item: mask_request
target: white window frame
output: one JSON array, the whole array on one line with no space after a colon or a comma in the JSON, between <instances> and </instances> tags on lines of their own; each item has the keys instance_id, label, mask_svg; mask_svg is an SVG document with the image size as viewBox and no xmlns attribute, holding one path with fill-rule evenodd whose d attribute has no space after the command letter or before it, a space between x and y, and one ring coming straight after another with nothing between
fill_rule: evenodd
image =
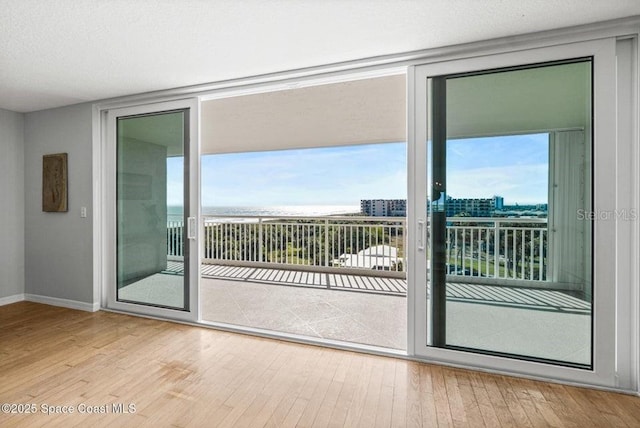
<instances>
[{"instance_id":1,"label":"white window frame","mask_svg":"<svg viewBox=\"0 0 640 428\"><path fill-rule=\"evenodd\" d=\"M587 370L497 356L431 347L427 345L427 325L428 315L426 277L427 267L425 253L418 250L426 218L426 200L427 172L426 157L427 125L427 77L460 73L593 56L594 149L593 158L593 207L596 212L616 209L615 189L617 168L615 154L609 143L616 139L616 38L605 38L600 40L524 50L441 62L411 67L408 79L412 96L409 108L409 143L410 175L413 179L412 200L409 209L408 225L415 228L413 233L409 231L410 264L408 273L410 302L410 355L432 361L531 376L616 388L616 289L629 287L628 272L616 272L616 228L616 222L599 221L594 225L593 268L594 275L593 370Z\"/></svg>"},{"instance_id":2,"label":"white window frame","mask_svg":"<svg viewBox=\"0 0 640 428\"><path fill-rule=\"evenodd\" d=\"M618 168L610 173L617 177L616 208L639 211L640 164L638 121L638 35L640 31L640 16L624 19L471 43L449 47L404 53L266 75L129 96L97 102L93 106L92 166L93 172L93 280L94 307L108 308L106 290L109 284L109 259L114 248L108 228L110 204L107 197L110 177L108 168L106 144L106 116L109 109L194 98L213 99L323 83L342 81L367 76L372 77L396 73L408 67L408 142L415 140L415 66L460 60L469 61L497 54L531 51L540 48L580 44L586 41L618 38L617 113L616 157ZM616 263L615 268L615 338L605 342L614 342L615 366L614 382L610 374L602 376L568 376L556 367L537 364L540 370L529 370L530 364L523 367L514 367L505 359L488 358L484 366L477 356L463 361L447 356L423 356L416 353L415 332L416 295L415 276L420 263L411 250L416 245L415 222L409 222L408 250L410 282L408 292L408 332L407 358L425 361L437 361L444 364L561 382L604 387L625 391L637 391L640 384L640 268L638 261L640 250L640 232L637 220L617 228L615 242ZM269 337L398 357L404 357L405 353L366 346L311 339L305 337L234 326L214 326L218 328ZM415 220L415 193L422 176L414 183L416 159L425 156L420 145L408 144L408 215ZM158 317L173 318L162 314L153 314Z\"/></svg>"},{"instance_id":3,"label":"white window frame","mask_svg":"<svg viewBox=\"0 0 640 428\"><path fill-rule=\"evenodd\" d=\"M105 122L104 166L104 205L103 218L105 242L103 272L104 277L102 306L108 309L149 316L197 323L200 319L200 300L199 296L200 284L201 236L200 217L200 149L199 126L199 100L195 98L106 109L104 113ZM180 310L119 301L116 297L116 250L116 223L117 219L116 206L116 150L117 146L116 123L118 117L169 111L189 108L189 172L190 170L188 199L190 215L196 219L196 239L185 239L185 245L189 245L189 265L184 267L189 273L189 310Z\"/></svg>"}]
</instances>

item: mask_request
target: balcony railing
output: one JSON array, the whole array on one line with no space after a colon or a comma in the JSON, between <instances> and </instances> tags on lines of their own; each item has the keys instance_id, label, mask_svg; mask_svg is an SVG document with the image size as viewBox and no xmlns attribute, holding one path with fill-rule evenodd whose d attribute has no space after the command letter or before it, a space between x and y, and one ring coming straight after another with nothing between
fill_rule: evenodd
<instances>
[{"instance_id":1,"label":"balcony railing","mask_svg":"<svg viewBox=\"0 0 640 428\"><path fill-rule=\"evenodd\" d=\"M278 266L314 270L334 269L388 272L404 276L406 266L405 255L406 220L402 218L345 216L341 217L316 217L204 216L204 263L214 263L259 266ZM548 245L547 219L541 218L480 218L454 217L447 219L447 255L449 275L460 277L481 277L533 281L545 281L548 277L547 249ZM182 222L169 222L167 226L168 256L181 257L184 240Z\"/></svg>"},{"instance_id":2,"label":"balcony railing","mask_svg":"<svg viewBox=\"0 0 640 428\"><path fill-rule=\"evenodd\" d=\"M447 246L446 251L450 275L537 281L545 281L548 277L548 231L546 218L486 218L452 217L447 219Z\"/></svg>"},{"instance_id":3,"label":"balcony railing","mask_svg":"<svg viewBox=\"0 0 640 428\"><path fill-rule=\"evenodd\" d=\"M340 217L230 217L204 217L204 258L213 262L258 263L285 265L292 267L321 268L364 269L394 272L403 272L404 233L406 228L406 220L402 218Z\"/></svg>"}]
</instances>

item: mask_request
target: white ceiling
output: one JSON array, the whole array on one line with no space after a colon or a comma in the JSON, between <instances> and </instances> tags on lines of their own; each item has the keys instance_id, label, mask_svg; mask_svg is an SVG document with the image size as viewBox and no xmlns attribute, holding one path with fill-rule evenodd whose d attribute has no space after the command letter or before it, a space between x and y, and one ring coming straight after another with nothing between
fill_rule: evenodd
<instances>
[{"instance_id":1,"label":"white ceiling","mask_svg":"<svg viewBox=\"0 0 640 428\"><path fill-rule=\"evenodd\" d=\"M24 112L119 96L224 80L376 56L437 47L631 16L640 15L640 0L418 0L180 0L0 0L0 108Z\"/></svg>"},{"instance_id":2,"label":"white ceiling","mask_svg":"<svg viewBox=\"0 0 640 428\"><path fill-rule=\"evenodd\" d=\"M201 106L201 151L206 154L335 146L406 141L406 75L396 75L269 92L204 101Z\"/></svg>"}]
</instances>

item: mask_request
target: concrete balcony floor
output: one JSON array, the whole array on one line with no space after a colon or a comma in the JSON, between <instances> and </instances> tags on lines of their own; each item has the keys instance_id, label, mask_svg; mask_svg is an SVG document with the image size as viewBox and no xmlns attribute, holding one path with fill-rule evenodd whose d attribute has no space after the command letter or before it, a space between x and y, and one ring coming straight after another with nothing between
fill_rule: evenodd
<instances>
[{"instance_id":1,"label":"concrete balcony floor","mask_svg":"<svg viewBox=\"0 0 640 428\"><path fill-rule=\"evenodd\" d=\"M325 274L300 276L300 272L291 271L254 268L236 268L204 265L201 286L201 316L202 320L308 336L312 338L327 339L405 350L407 346L407 295L399 291L407 283L398 279L391 280L394 292L389 291L389 278L368 277L348 278L354 275L338 275L340 284L369 284L361 288L335 286L336 282ZM456 346L589 365L591 336L591 304L561 291L459 283L447 283L447 343ZM177 271L172 274L158 274L120 289L120 296L128 300L159 303L180 299L182 278ZM334 283L334 288L327 288L327 282Z\"/></svg>"},{"instance_id":2,"label":"concrete balcony floor","mask_svg":"<svg viewBox=\"0 0 640 428\"><path fill-rule=\"evenodd\" d=\"M340 289L314 288L306 286L301 287L244 281L202 278L201 285L201 308L203 320L233 324L302 335L312 337L373 345L402 350L406 349L406 332L407 320L406 297L369 293L344 291Z\"/></svg>"}]
</instances>

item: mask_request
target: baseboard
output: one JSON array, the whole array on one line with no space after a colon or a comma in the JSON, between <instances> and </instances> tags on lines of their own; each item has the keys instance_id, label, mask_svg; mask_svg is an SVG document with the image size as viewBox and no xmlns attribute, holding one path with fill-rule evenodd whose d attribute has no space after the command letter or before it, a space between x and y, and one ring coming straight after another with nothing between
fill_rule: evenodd
<instances>
[{"instance_id":1,"label":"baseboard","mask_svg":"<svg viewBox=\"0 0 640 428\"><path fill-rule=\"evenodd\" d=\"M72 300L57 298L47 296L28 294L24 294L24 300L32 302L45 304L49 305L62 307L90 312L94 312L99 311L100 307L99 303L89 303Z\"/></svg>"},{"instance_id":2,"label":"baseboard","mask_svg":"<svg viewBox=\"0 0 640 428\"><path fill-rule=\"evenodd\" d=\"M18 294L10 296L0 298L0 306L6 305L22 301L26 300L25 299L25 293L20 293L22 294Z\"/></svg>"}]
</instances>

